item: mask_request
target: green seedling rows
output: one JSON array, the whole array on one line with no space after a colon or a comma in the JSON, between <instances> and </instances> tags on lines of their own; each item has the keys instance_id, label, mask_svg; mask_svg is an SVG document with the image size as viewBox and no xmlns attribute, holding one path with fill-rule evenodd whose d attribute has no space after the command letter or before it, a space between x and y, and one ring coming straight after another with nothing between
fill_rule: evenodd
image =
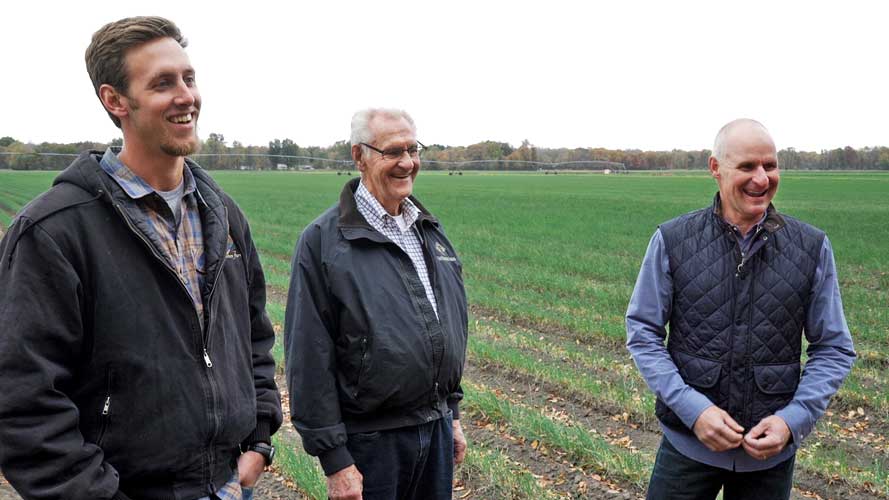
<instances>
[{"instance_id":1,"label":"green seedling rows","mask_svg":"<svg viewBox=\"0 0 889 500\"><path fill-rule=\"evenodd\" d=\"M630 420L652 430L653 400L623 347L624 334L623 316L646 245L658 223L709 203L715 190L714 181L701 171L675 175L505 175L421 173L414 192L441 220L462 258L468 295L474 310L469 348L470 364L501 373L505 385L516 376L542 384L592 412L628 414ZM838 418L861 407L869 426L861 435L840 432L823 420L798 457L798 471L834 482L838 480L874 495L889 496L888 450L871 442L889 439L889 344L885 341L889 332L889 232L884 229L889 216L889 174L784 172L775 203L780 210L825 229L835 250L846 315L861 358L831 408L844 427L853 423ZM336 201L346 177L331 174L212 172L215 177L247 213L269 284L269 314L279 328L283 321L291 254L300 230ZM579 420L554 420L541 409L497 396L498 389L470 379L466 381L465 419L482 419L528 441L537 440L585 470L593 471L636 492L646 484L654 449L628 450L596 435ZM556 495L504 449L491 443L474 440L461 473L468 498L547 498ZM0 230L7 228L15 212L34 196L48 188L55 172L0 172ZM292 433L277 438L282 452L280 466L310 498L326 498L324 479L316 461L305 455ZM280 335L274 353L283 367Z\"/></svg>"}]
</instances>

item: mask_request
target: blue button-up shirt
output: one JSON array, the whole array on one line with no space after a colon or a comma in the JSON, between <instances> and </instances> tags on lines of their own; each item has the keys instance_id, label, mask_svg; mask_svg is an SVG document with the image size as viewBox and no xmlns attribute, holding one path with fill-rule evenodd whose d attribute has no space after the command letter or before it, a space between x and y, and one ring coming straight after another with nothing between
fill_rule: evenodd
<instances>
[{"instance_id":1,"label":"blue button-up shirt","mask_svg":"<svg viewBox=\"0 0 889 500\"><path fill-rule=\"evenodd\" d=\"M696 461L721 468L740 472L762 470L773 467L791 457L827 407L829 400L850 370L855 357L851 336L844 315L831 245L825 236L810 293L811 299L806 315L804 330L808 343L808 361L793 399L787 406L776 412L787 424L792 434L792 442L780 453L764 461L751 457L740 447L722 452L711 451L693 435L677 432L662 424L665 436L680 453ZM707 397L685 383L665 346L666 328L670 318L673 301L673 287L668 256L660 230L656 230L649 243L626 314L627 346L649 388L691 429L702 412L713 404ZM739 239L742 252L748 256L763 240L752 238L758 232L756 227Z\"/></svg>"}]
</instances>

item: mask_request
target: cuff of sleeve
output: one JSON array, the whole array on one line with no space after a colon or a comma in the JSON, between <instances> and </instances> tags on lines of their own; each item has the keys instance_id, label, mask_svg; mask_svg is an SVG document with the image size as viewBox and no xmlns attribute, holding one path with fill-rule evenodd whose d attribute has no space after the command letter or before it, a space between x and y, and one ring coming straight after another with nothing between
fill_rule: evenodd
<instances>
[{"instance_id":1,"label":"cuff of sleeve","mask_svg":"<svg viewBox=\"0 0 889 500\"><path fill-rule=\"evenodd\" d=\"M447 401L448 406L452 413L452 420L459 420L460 418L459 401Z\"/></svg>"},{"instance_id":2,"label":"cuff of sleeve","mask_svg":"<svg viewBox=\"0 0 889 500\"><path fill-rule=\"evenodd\" d=\"M681 398L680 403L671 408L682 421L688 429L693 429L694 425L696 421L702 412L714 404L705 396L696 390L689 388L688 394Z\"/></svg>"},{"instance_id":3,"label":"cuff of sleeve","mask_svg":"<svg viewBox=\"0 0 889 500\"><path fill-rule=\"evenodd\" d=\"M258 418L256 427L252 433L247 438L242 441L241 446L242 449L246 449L253 444L258 442L271 443L271 421L267 419Z\"/></svg>"},{"instance_id":4,"label":"cuff of sleeve","mask_svg":"<svg viewBox=\"0 0 889 500\"><path fill-rule=\"evenodd\" d=\"M783 419L791 431L793 443L799 447L802 441L812 430L814 423L810 423L808 412L800 405L794 402L792 402L785 407L775 413L775 415Z\"/></svg>"},{"instance_id":5,"label":"cuff of sleeve","mask_svg":"<svg viewBox=\"0 0 889 500\"><path fill-rule=\"evenodd\" d=\"M326 451L318 455L319 461L326 476L329 476L349 466L354 464L354 460L345 445L342 445Z\"/></svg>"}]
</instances>

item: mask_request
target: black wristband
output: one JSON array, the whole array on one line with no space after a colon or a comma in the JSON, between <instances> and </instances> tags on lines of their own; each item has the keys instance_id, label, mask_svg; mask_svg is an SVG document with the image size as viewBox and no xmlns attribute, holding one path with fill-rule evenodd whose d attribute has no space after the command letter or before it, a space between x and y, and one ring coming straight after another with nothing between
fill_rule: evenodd
<instances>
[{"instance_id":1,"label":"black wristband","mask_svg":"<svg viewBox=\"0 0 889 500\"><path fill-rule=\"evenodd\" d=\"M256 442L249 446L248 451L252 451L256 452L260 454L264 457L265 461L265 466L269 466L272 464L275 454L275 447L270 444L262 442Z\"/></svg>"}]
</instances>

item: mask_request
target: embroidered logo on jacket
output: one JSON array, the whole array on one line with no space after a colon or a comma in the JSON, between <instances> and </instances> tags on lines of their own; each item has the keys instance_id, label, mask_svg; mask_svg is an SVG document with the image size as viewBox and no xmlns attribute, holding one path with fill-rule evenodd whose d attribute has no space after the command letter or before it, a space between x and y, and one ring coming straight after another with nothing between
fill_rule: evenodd
<instances>
[{"instance_id":1,"label":"embroidered logo on jacket","mask_svg":"<svg viewBox=\"0 0 889 500\"><path fill-rule=\"evenodd\" d=\"M241 258L241 254L238 250L231 237L229 237L227 251L225 257L227 259L236 259Z\"/></svg>"},{"instance_id":2,"label":"embroidered logo on jacket","mask_svg":"<svg viewBox=\"0 0 889 500\"><path fill-rule=\"evenodd\" d=\"M439 242L435 242L435 248L439 255L436 256L437 260L441 261L450 262L456 262L457 260L454 256L449 256L446 247Z\"/></svg>"}]
</instances>

